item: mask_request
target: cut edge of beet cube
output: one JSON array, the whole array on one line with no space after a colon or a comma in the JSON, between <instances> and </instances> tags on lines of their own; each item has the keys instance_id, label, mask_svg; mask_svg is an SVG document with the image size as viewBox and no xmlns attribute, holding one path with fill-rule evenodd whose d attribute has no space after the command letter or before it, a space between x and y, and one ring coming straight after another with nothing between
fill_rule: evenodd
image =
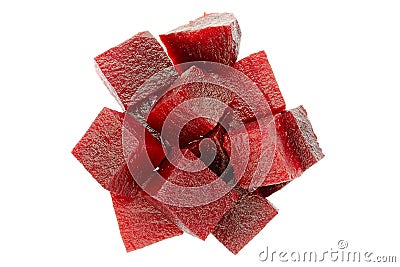
<instances>
[{"instance_id":1,"label":"cut edge of beet cube","mask_svg":"<svg viewBox=\"0 0 400 267\"><path fill-rule=\"evenodd\" d=\"M287 138L285 141L287 145L291 146L294 150L297 156L304 171L313 165L324 157L324 155L318 141L310 121L307 115L307 112L304 107L301 105L296 108L281 113L281 117L279 119L285 129L286 133L283 137Z\"/></svg>"},{"instance_id":2,"label":"cut edge of beet cube","mask_svg":"<svg viewBox=\"0 0 400 267\"><path fill-rule=\"evenodd\" d=\"M122 144L122 125L124 114L106 107L102 109L83 136L75 146L71 152L74 156L100 185L107 190L116 193L124 195L134 195L137 189L135 185L128 169L123 155Z\"/></svg>"},{"instance_id":3,"label":"cut edge of beet cube","mask_svg":"<svg viewBox=\"0 0 400 267\"><path fill-rule=\"evenodd\" d=\"M280 90L271 66L268 60L266 52L263 50L252 54L240 60L235 63L234 68L240 71L250 78L258 87L265 97L268 103L273 114L276 114L285 110L286 106L285 101Z\"/></svg>"},{"instance_id":4,"label":"cut edge of beet cube","mask_svg":"<svg viewBox=\"0 0 400 267\"><path fill-rule=\"evenodd\" d=\"M241 35L241 31L237 20L232 13L209 13L192 21L187 24L176 28L164 34L160 34L160 39L164 44L170 57L175 65L182 63L194 61L209 61L218 62L227 65L232 65L236 62L239 51Z\"/></svg>"},{"instance_id":5,"label":"cut edge of beet cube","mask_svg":"<svg viewBox=\"0 0 400 267\"><path fill-rule=\"evenodd\" d=\"M124 111L128 109L134 99L132 98L137 90L144 82L155 74L167 68L173 67L172 62L157 39L148 31L144 31L138 33L127 40L117 45L98 55L94 58L94 62L96 71L109 91L120 105Z\"/></svg>"},{"instance_id":6,"label":"cut edge of beet cube","mask_svg":"<svg viewBox=\"0 0 400 267\"><path fill-rule=\"evenodd\" d=\"M278 213L278 211L267 199L262 197L257 194L248 192L243 189L238 189L241 194L239 198L224 216L213 230L213 235L230 251L234 254L236 254L254 238Z\"/></svg>"},{"instance_id":7,"label":"cut edge of beet cube","mask_svg":"<svg viewBox=\"0 0 400 267\"><path fill-rule=\"evenodd\" d=\"M187 172L178 168L165 159L159 168L159 173L169 184L165 183L157 184L151 187L157 187L158 192L153 191L154 194L150 195L146 191L145 195L146 199L162 212L182 230L204 241L219 221L234 203L238 199L239 195L236 191L222 181L218 184L223 185L222 189L229 189L228 192L219 197L208 202L209 197L217 196L218 192L208 192L201 191L200 194L207 193L203 196L208 203L191 206L181 206L181 204L176 202L177 194L170 194L176 191L170 191L171 187L171 183L178 186L191 188L195 187L199 187L210 184L216 179L221 179L210 170L206 168L201 171L195 172ZM192 160L199 159L188 149L181 149L182 153L185 158ZM179 189L175 192L192 201L193 195L187 195ZM175 163L177 152L172 151L169 158ZM217 185L209 188L211 190L220 190L221 188Z\"/></svg>"},{"instance_id":8,"label":"cut edge of beet cube","mask_svg":"<svg viewBox=\"0 0 400 267\"><path fill-rule=\"evenodd\" d=\"M183 234L183 231L179 229L176 225L167 219L164 214L157 209L144 198L140 193L135 195L134 197L125 197L117 195L111 193L111 197L121 236L127 252L139 249L166 239Z\"/></svg>"}]
</instances>

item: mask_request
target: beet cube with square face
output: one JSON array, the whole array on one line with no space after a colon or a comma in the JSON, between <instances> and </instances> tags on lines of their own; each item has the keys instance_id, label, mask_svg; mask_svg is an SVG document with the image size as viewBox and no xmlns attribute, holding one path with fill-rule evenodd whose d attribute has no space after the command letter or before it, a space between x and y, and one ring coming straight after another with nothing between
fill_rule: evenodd
<instances>
[{"instance_id":1,"label":"beet cube with square face","mask_svg":"<svg viewBox=\"0 0 400 267\"><path fill-rule=\"evenodd\" d=\"M285 102L283 97L281 93L273 72L266 55L265 51L261 51L250 55L242 59L235 63L233 67L243 73L247 76L256 84L263 94L268 102L268 103L273 114L281 112L285 110Z\"/></svg>"},{"instance_id":2,"label":"beet cube with square face","mask_svg":"<svg viewBox=\"0 0 400 267\"><path fill-rule=\"evenodd\" d=\"M150 156L150 160L156 167L165 156L163 150L161 143L151 135L137 122L133 121L137 127L143 128L144 138L139 140L133 135L128 132L127 136L131 138L125 145L123 141L124 114L107 108L103 108L82 138L74 148L72 153L82 164L93 177L106 189L115 194L127 196L132 196L136 194L137 187L126 162L124 154L124 145L130 152L134 156L130 157L130 163L138 165L144 159Z\"/></svg>"},{"instance_id":3,"label":"beet cube with square face","mask_svg":"<svg viewBox=\"0 0 400 267\"><path fill-rule=\"evenodd\" d=\"M230 163L233 168L235 179L241 187L248 189L252 190L261 185L271 170L274 169L274 163L276 159L275 136L275 130L274 125L269 119L265 118L266 120L254 121L244 124L244 127L240 129L231 129L224 135L224 147L230 157ZM280 179L282 177L276 177Z\"/></svg>"},{"instance_id":4,"label":"beet cube with square face","mask_svg":"<svg viewBox=\"0 0 400 267\"><path fill-rule=\"evenodd\" d=\"M300 107L274 115L275 121L276 134L269 137L276 138L276 144L272 164L268 172L260 186L265 186L277 184L290 181L298 177L307 169L317 162L324 156L321 149L318 144L316 136L313 131L311 124L307 117L307 113L301 105ZM232 146L231 141L235 139L235 149L239 149L247 144L242 136L248 135L249 139L248 145L250 152L250 157L248 161L244 158L231 159L237 162L231 162L234 169L238 168L239 164L246 164L246 170L240 178L236 172L235 178L239 180L238 184L245 188L249 188L259 163L258 159L262 154L260 147L262 129L266 126L254 121L249 123L245 124L246 128L245 131L232 131L230 136L226 133L224 143L224 148L230 155ZM272 143L275 141L268 139Z\"/></svg>"},{"instance_id":5,"label":"beet cube with square face","mask_svg":"<svg viewBox=\"0 0 400 267\"><path fill-rule=\"evenodd\" d=\"M191 142L200 139L214 128L222 118L227 118L226 114L228 109L236 120L245 122L253 120L257 116L270 114L268 107L262 106L262 102L258 101L262 95L254 84L245 76L238 71L231 69L220 68L220 76L212 75L206 71L197 66L191 66L175 81L167 91L156 103L150 112L147 118L147 123L153 128L159 132L172 144L176 146L184 147ZM228 80L228 77L222 76L228 74L244 76L245 81L241 80L237 83ZM241 95L231 88L229 85L234 86L243 90L247 90L246 93ZM244 96L251 100L251 104L247 103ZM229 77L234 80L235 77ZM229 124L228 120L225 124Z\"/></svg>"},{"instance_id":6,"label":"beet cube with square face","mask_svg":"<svg viewBox=\"0 0 400 267\"><path fill-rule=\"evenodd\" d=\"M200 189L201 186L205 186L220 178L210 170L192 153L187 149L179 151L177 150L172 151L169 156L169 160L164 160L160 166L159 174L169 183L159 183L155 177L152 181L156 181L156 186L151 187L152 195L147 195L148 201L161 210L166 216L183 230L203 240L209 235L218 222L231 206L237 199L239 195L223 181L218 181L219 183L207 189ZM186 162L177 154L181 152L185 159L193 161L198 160L198 166L202 171L185 170ZM199 190L196 194L192 194L193 187ZM220 195L221 190L226 190L224 194ZM152 197L158 195L157 199ZM187 204L194 204L192 205L184 206ZM206 203L202 203L203 199Z\"/></svg>"},{"instance_id":7,"label":"beet cube with square face","mask_svg":"<svg viewBox=\"0 0 400 267\"><path fill-rule=\"evenodd\" d=\"M142 248L146 246L160 241L169 238L180 235L183 233L177 226L166 218L164 214L157 209L152 205L143 197L141 191L133 197L125 197L113 194L111 194L114 208L123 242L126 248L127 252Z\"/></svg>"},{"instance_id":8,"label":"beet cube with square face","mask_svg":"<svg viewBox=\"0 0 400 267\"><path fill-rule=\"evenodd\" d=\"M286 159L294 163L296 162L297 167L296 168L304 171L324 157L321 149L318 144L317 137L314 132L311 123L308 119L306 109L302 106L284 112L275 116L275 123L278 135L278 144L281 148Z\"/></svg>"},{"instance_id":9,"label":"beet cube with square face","mask_svg":"<svg viewBox=\"0 0 400 267\"><path fill-rule=\"evenodd\" d=\"M165 34L160 35L161 40L167 49L169 55L175 64L193 61L211 61L229 65L233 65L236 61L238 55L241 35L239 25L233 14L229 13L214 13L207 14L185 25L179 27Z\"/></svg>"},{"instance_id":10,"label":"beet cube with square face","mask_svg":"<svg viewBox=\"0 0 400 267\"><path fill-rule=\"evenodd\" d=\"M167 68L172 72L174 71L172 63L163 49L156 39L147 31L137 34L120 44L95 57L95 66L98 73L106 86L124 110L127 110L131 103L136 99L132 99L140 86L147 80L155 74ZM170 76L174 76L173 72Z\"/></svg>"},{"instance_id":11,"label":"beet cube with square face","mask_svg":"<svg viewBox=\"0 0 400 267\"><path fill-rule=\"evenodd\" d=\"M135 194L136 188L133 182L133 179L129 172L123 155L122 138L122 127L124 114L107 108L103 108L82 138L73 149L72 153L82 164L93 177L99 182L101 186L108 190L117 194L127 195L131 195Z\"/></svg>"},{"instance_id":12,"label":"beet cube with square face","mask_svg":"<svg viewBox=\"0 0 400 267\"><path fill-rule=\"evenodd\" d=\"M324 157L311 124L307 116L307 113L303 106L298 107L275 115L276 139L276 149L274 161L270 172L264 181L260 186L265 186L277 184L290 181L298 177L306 170Z\"/></svg>"},{"instance_id":13,"label":"beet cube with square face","mask_svg":"<svg viewBox=\"0 0 400 267\"><path fill-rule=\"evenodd\" d=\"M199 139L213 129L216 125L219 119L223 114L224 110L217 106L211 105L208 99L200 99L200 97L208 97L215 91L222 91L200 68L193 66L186 71L172 84L170 89L159 99L150 112L147 118L147 123L158 132L162 133L162 136L175 146L184 147L192 141ZM214 119L206 116L210 114Z\"/></svg>"},{"instance_id":14,"label":"beet cube with square face","mask_svg":"<svg viewBox=\"0 0 400 267\"><path fill-rule=\"evenodd\" d=\"M269 201L255 193L245 192L245 190L241 190L241 194L239 198L229 210L222 218L221 220L213 230L213 235L229 250L234 254L236 254L258 234L274 216L276 216L278 212Z\"/></svg>"}]
</instances>

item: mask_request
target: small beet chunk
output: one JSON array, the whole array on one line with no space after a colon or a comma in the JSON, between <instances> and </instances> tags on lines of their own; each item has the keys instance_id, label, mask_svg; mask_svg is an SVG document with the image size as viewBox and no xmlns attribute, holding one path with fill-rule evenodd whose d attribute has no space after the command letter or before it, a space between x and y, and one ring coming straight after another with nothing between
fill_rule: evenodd
<instances>
[{"instance_id":1,"label":"small beet chunk","mask_svg":"<svg viewBox=\"0 0 400 267\"><path fill-rule=\"evenodd\" d=\"M168 140L171 144L183 148L192 141L198 140L216 127L217 123L223 118L229 118L226 115L227 109L231 109L236 119L243 122L254 120L255 116L270 115L269 109L262 110L259 102L255 101L254 107L252 107L239 95L225 84L227 77L213 76L197 66L191 66L174 82L168 90L156 103L150 112L147 118L147 123L158 132L162 132L163 137ZM261 93L252 91L258 90L250 80L238 71L228 71L229 73L242 75L251 83L235 84L242 90L250 89L246 93L247 97L254 99L258 98L257 93L262 97ZM174 140L179 135L179 140ZM226 74L224 70L221 74Z\"/></svg>"},{"instance_id":2,"label":"small beet chunk","mask_svg":"<svg viewBox=\"0 0 400 267\"><path fill-rule=\"evenodd\" d=\"M240 71L250 78L258 87L261 91L265 97L268 103L273 114L275 114L284 111L286 106L284 99L281 93L273 72L266 55L265 51L261 51L250 55L242 59L235 63L234 68Z\"/></svg>"},{"instance_id":3,"label":"small beet chunk","mask_svg":"<svg viewBox=\"0 0 400 267\"><path fill-rule=\"evenodd\" d=\"M200 194L206 199L214 197L222 190L229 189L227 193L208 203L196 205L196 201L203 201L200 197L190 193L190 188L200 188L211 183L215 180L220 178L210 170L192 153L187 149L180 150L185 159L194 161L197 160L202 170L193 172L181 169L184 165L180 162L176 161L180 152L176 149L170 153L169 160L164 160L160 166L159 174L171 184L164 183L156 193L164 199L157 199L152 196L148 195L148 200L163 212L166 216L183 230L203 240L209 235L218 222L240 195L236 191L228 187L222 180L220 186L211 187L210 190L203 190ZM195 204L192 206L184 206L174 201L179 201L177 200ZM181 187L177 191L171 190L171 185ZM170 199L172 199L171 204L165 202ZM174 162L177 166L175 166L170 162Z\"/></svg>"},{"instance_id":4,"label":"small beet chunk","mask_svg":"<svg viewBox=\"0 0 400 267\"><path fill-rule=\"evenodd\" d=\"M269 174L264 181L261 186L265 186L278 184L292 180L298 177L306 170L324 157L311 124L307 116L307 113L303 106L298 107L275 115L275 123L277 140L276 145L276 151L273 165Z\"/></svg>"},{"instance_id":5,"label":"small beet chunk","mask_svg":"<svg viewBox=\"0 0 400 267\"><path fill-rule=\"evenodd\" d=\"M301 166L302 171L304 171L313 165L324 157L321 149L318 144L317 137L314 132L311 123L308 119L306 109L302 106L298 107L277 115L275 118L275 122L280 143L287 158L293 159L293 161L298 160Z\"/></svg>"},{"instance_id":6,"label":"small beet chunk","mask_svg":"<svg viewBox=\"0 0 400 267\"><path fill-rule=\"evenodd\" d=\"M81 163L92 176L106 189L114 193L128 196L136 193L136 187L130 174L124 159L122 143L122 127L124 114L107 108L103 108L82 138L74 148L72 153Z\"/></svg>"},{"instance_id":7,"label":"small beet chunk","mask_svg":"<svg viewBox=\"0 0 400 267\"><path fill-rule=\"evenodd\" d=\"M217 85L213 79L196 66L192 66L187 70L172 84L170 89L159 99L150 112L147 119L148 124L153 128L162 134L163 138L167 139L172 144L182 148L192 141L200 139L214 128L223 114L225 110L221 105L213 105L215 101L213 101L212 96L216 95L226 101L228 97L225 93L224 88ZM176 136L180 139L175 140Z\"/></svg>"},{"instance_id":8,"label":"small beet chunk","mask_svg":"<svg viewBox=\"0 0 400 267\"><path fill-rule=\"evenodd\" d=\"M95 57L95 66L99 75L111 93L116 99L123 109L126 111L134 99L132 98L140 86L149 78L160 71L173 66L171 61L159 43L148 31L137 33L131 38L120 44Z\"/></svg>"},{"instance_id":9,"label":"small beet chunk","mask_svg":"<svg viewBox=\"0 0 400 267\"><path fill-rule=\"evenodd\" d=\"M245 123L243 129L232 129L227 132L224 137L224 147L230 157L230 163L233 168L235 179L241 187L248 189L251 188L252 190L261 185L274 167L276 157L275 140L275 133L274 124L269 122L269 120L262 120Z\"/></svg>"},{"instance_id":10,"label":"small beet chunk","mask_svg":"<svg viewBox=\"0 0 400 267\"><path fill-rule=\"evenodd\" d=\"M142 248L165 239L180 235L183 233L177 226L166 218L164 214L157 209L147 201L146 201L141 192L137 192L139 193L133 197L125 197L113 194L111 194L112 200L118 223L122 239L127 252Z\"/></svg>"},{"instance_id":11,"label":"small beet chunk","mask_svg":"<svg viewBox=\"0 0 400 267\"><path fill-rule=\"evenodd\" d=\"M241 35L239 25L233 14L229 13L214 13L207 14L187 24L177 28L165 34L160 35L161 40L167 49L169 55L175 64L194 61L212 61L232 66L236 61L238 55Z\"/></svg>"},{"instance_id":12,"label":"small beet chunk","mask_svg":"<svg viewBox=\"0 0 400 267\"><path fill-rule=\"evenodd\" d=\"M276 216L278 212L268 200L256 194L247 192L242 192L241 195L231 208L223 217L214 229L212 233L224 246L234 254L236 254L258 234L274 216Z\"/></svg>"},{"instance_id":13,"label":"small beet chunk","mask_svg":"<svg viewBox=\"0 0 400 267\"><path fill-rule=\"evenodd\" d=\"M141 126L145 137L139 140L136 136L129 132L124 132L124 119L124 114L107 108L103 108L79 142L73 149L72 153L81 163L93 177L96 180L107 190L115 194L126 196L132 196L136 193L137 187L131 174L132 172L126 162L124 155L124 148L123 139L130 138L129 143L130 155L134 155L130 159L131 164L137 165L145 159L150 158L151 163L157 166L165 156L163 150L161 143L155 138L137 122L132 119L130 120L137 126ZM124 133L127 135L122 137Z\"/></svg>"},{"instance_id":14,"label":"small beet chunk","mask_svg":"<svg viewBox=\"0 0 400 267\"><path fill-rule=\"evenodd\" d=\"M260 186L267 186L290 181L300 176L304 171L323 158L323 154L306 113L305 108L301 106L294 109L280 113L275 115L276 140L276 144L273 161L268 173ZM241 146L248 144L244 141L243 135L248 135L249 141L250 158L247 162L244 158L233 159L231 163L235 170L241 164L246 164L246 170L240 178L236 172L235 178L239 180L239 185L245 188L249 188L258 164L257 158L262 154L259 146L263 124L254 121L246 124L246 131L233 132L230 137L227 133L224 137L224 147L230 156L232 147L231 141L235 139L235 148L240 150Z\"/></svg>"}]
</instances>

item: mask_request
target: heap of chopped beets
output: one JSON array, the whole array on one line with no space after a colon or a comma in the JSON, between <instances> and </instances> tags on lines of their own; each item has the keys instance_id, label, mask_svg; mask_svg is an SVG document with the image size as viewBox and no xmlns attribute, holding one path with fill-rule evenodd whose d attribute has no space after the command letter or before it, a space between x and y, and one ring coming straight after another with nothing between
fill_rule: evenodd
<instances>
[{"instance_id":1,"label":"heap of chopped beets","mask_svg":"<svg viewBox=\"0 0 400 267\"><path fill-rule=\"evenodd\" d=\"M278 211L266 198L300 175L324 156L319 146L303 105L288 111L264 50L237 61L241 36L239 25L232 13L212 13L199 18L160 36L167 52L149 32L143 32L95 57L96 70L108 89L122 107L123 112L103 108L83 137L73 149L72 153L100 185L110 192L123 242L128 252L186 232L203 240L210 234L214 235L227 249L236 254L255 236L262 230ZM261 134L268 126L257 121L254 113L248 113L238 98L224 87L217 78L209 75L197 65L185 70L178 69L179 64L194 61L207 61L223 64L244 74L261 92L269 106L268 110L273 118L275 130L274 148L271 155L272 163L266 176L256 188L252 188L251 182L258 165L257 158L265 152L261 148ZM203 205L181 206L163 202L153 197L138 181L153 178L155 172L167 181L185 187L200 186L222 178L226 184L236 182L229 191L214 201ZM246 127L228 130L222 126L222 120L226 118L224 111L201 105L170 117L172 128L187 117L195 116L198 110L210 109L219 120L212 120L200 116L183 127L176 141L168 136L160 137L164 121L172 110L187 100L202 97L214 97L231 107L235 115ZM133 103L139 108L132 111L134 115L129 134L129 150L132 156L127 160L123 149L124 121ZM149 78L164 70L168 75L160 75L158 88L162 91L155 100L149 98L154 92L146 92L142 86ZM201 158L204 163L199 172L188 172L175 166L182 160L181 153L187 161ZM250 161L242 163L242 158L231 158L232 153L241 153L242 142L246 134ZM200 150L201 145L206 150L213 150L213 159L202 158ZM201 142L204 137L214 142L213 147ZM143 168L150 161L154 169L149 172ZM238 175L239 164L245 164L243 175ZM151 190L157 191L164 187L161 183ZM200 78L201 82L190 82ZM165 82L161 77L168 77Z\"/></svg>"}]
</instances>

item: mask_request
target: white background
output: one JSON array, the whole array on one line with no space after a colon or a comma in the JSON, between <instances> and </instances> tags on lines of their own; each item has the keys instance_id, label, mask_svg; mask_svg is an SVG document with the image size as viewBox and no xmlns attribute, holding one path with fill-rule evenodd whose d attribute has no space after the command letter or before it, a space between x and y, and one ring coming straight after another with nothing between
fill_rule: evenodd
<instances>
[{"instance_id":1,"label":"white background","mask_svg":"<svg viewBox=\"0 0 400 267\"><path fill-rule=\"evenodd\" d=\"M270 262L260 262L257 255L268 246L272 250L304 251L309 250L323 251L335 248L338 240L343 239L349 242L349 251L374 251L378 255L396 255L400 262L399 245L399 139L400 42L399 38L400 10L395 1L161 1L125 1L64 1L2 1L0 5L0 64L1 86L0 109L1 122L0 143L1 166L0 219L0 266L142 266L146 264L153 266L271 266ZM140 31L149 30L156 36L200 16L205 12L226 12L234 12L242 29L240 58L261 50L266 51L289 109L303 104L306 108L326 157L297 180L270 198L280 212L255 239L235 257L211 236L204 242L187 235L179 236L127 254L120 237L109 194L94 181L70 152L102 107L119 108L96 74L93 65L93 57Z\"/></svg>"}]
</instances>

